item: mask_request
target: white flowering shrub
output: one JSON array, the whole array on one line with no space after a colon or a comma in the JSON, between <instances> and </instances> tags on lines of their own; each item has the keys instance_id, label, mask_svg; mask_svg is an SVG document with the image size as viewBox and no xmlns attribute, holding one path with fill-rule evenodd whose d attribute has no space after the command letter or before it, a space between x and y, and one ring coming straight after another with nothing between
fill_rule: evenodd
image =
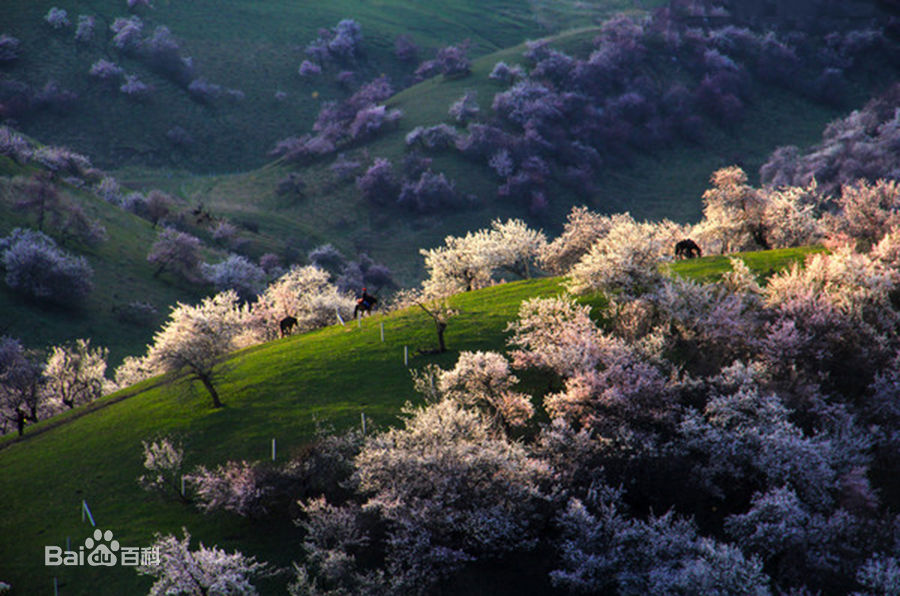
<instances>
[{"instance_id":1,"label":"white flowering shrub","mask_svg":"<svg viewBox=\"0 0 900 596\"><path fill-rule=\"evenodd\" d=\"M158 493L167 496L181 496L180 488L180 476L183 464L184 452L182 444L172 437L165 436L149 441L142 441L144 461L143 466L148 472L138 477L138 484L145 490Z\"/></svg>"},{"instance_id":2,"label":"white flowering shrub","mask_svg":"<svg viewBox=\"0 0 900 596\"><path fill-rule=\"evenodd\" d=\"M227 259L216 264L209 264L205 263L200 266L201 273L206 280L214 285L218 291L233 290L244 300L252 300L263 288L267 277L265 271L259 266L251 262L245 257L238 255L230 255Z\"/></svg>"},{"instance_id":3,"label":"white flowering shrub","mask_svg":"<svg viewBox=\"0 0 900 596\"><path fill-rule=\"evenodd\" d=\"M198 501L197 506L206 513L221 509L247 517L259 517L267 513L263 500L269 491L263 480L264 476L258 466L244 461L238 462L230 461L211 470L199 465L191 474L185 475L185 480L191 487L193 495Z\"/></svg>"},{"instance_id":4,"label":"white flowering shrub","mask_svg":"<svg viewBox=\"0 0 900 596\"><path fill-rule=\"evenodd\" d=\"M554 585L583 593L613 593L626 595L694 593L699 594L769 594L768 580L758 559L745 557L738 548L698 535L694 525L669 513L660 517L651 516L647 521L629 518L619 512L614 504L603 504L597 514L592 514L582 502L573 499L557 520L563 533L559 549L562 566L550 573Z\"/></svg>"},{"instance_id":5,"label":"white flowering shrub","mask_svg":"<svg viewBox=\"0 0 900 596\"><path fill-rule=\"evenodd\" d=\"M529 229L521 220L509 220L505 222L494 220L490 229L467 233L464 237L446 236L444 246L433 249L421 249L429 276L423 283L423 290L426 298L439 298L462 292L485 287L493 283L495 275L503 269L521 277L530 277L536 261L546 242L546 238L543 233Z\"/></svg>"},{"instance_id":6,"label":"white flowering shrub","mask_svg":"<svg viewBox=\"0 0 900 596\"><path fill-rule=\"evenodd\" d=\"M52 399L69 408L88 403L102 396L107 388L107 381L104 376L106 371L108 350L104 348L91 349L90 340L78 339L70 346L53 346L44 368L45 388Z\"/></svg>"},{"instance_id":7,"label":"white flowering shrub","mask_svg":"<svg viewBox=\"0 0 900 596\"><path fill-rule=\"evenodd\" d=\"M518 383L517 377L511 373L508 360L496 352L474 352L462 351L454 368L440 373L437 385L442 394L465 405L472 405L486 409L497 425L522 426L533 416L534 409L529 396L511 389Z\"/></svg>"},{"instance_id":8,"label":"white flowering shrub","mask_svg":"<svg viewBox=\"0 0 900 596\"><path fill-rule=\"evenodd\" d=\"M191 535L183 528L184 539L179 539L173 535L156 534L152 547L159 550L159 564L140 565L137 569L138 573L151 576L155 580L148 594L152 596L160 596L172 594L245 595L256 595L257 591L250 580L255 576L265 576L270 574L268 564L256 561L255 557L248 557L237 551L230 553L216 547L205 547L201 541L197 550L191 550L190 543Z\"/></svg>"},{"instance_id":9,"label":"white flowering shrub","mask_svg":"<svg viewBox=\"0 0 900 596\"><path fill-rule=\"evenodd\" d=\"M480 557L527 549L535 544L539 508L547 500L540 487L549 470L542 463L529 457L523 447L494 434L489 421L477 413L464 409L454 400L444 400L421 409L409 410L403 429L391 429L368 440L356 461L356 479L360 491L369 496L363 508L376 512L388 522L386 567L394 590L407 589L418 592L463 563Z\"/></svg>"},{"instance_id":10,"label":"white flowering shrub","mask_svg":"<svg viewBox=\"0 0 900 596\"><path fill-rule=\"evenodd\" d=\"M594 242L586 254L569 270L566 284L569 291L577 294L595 291L605 291L624 298L632 298L653 288L661 278L659 267L660 260L674 244L669 231L654 224L636 222L629 215L617 220L602 239Z\"/></svg>"}]
</instances>

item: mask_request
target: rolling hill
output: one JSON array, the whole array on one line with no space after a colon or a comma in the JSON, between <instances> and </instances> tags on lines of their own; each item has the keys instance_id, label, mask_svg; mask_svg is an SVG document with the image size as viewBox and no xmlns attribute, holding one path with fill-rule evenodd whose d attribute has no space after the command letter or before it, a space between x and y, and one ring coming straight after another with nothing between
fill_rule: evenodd
<instances>
[{"instance_id":1,"label":"rolling hill","mask_svg":"<svg viewBox=\"0 0 900 596\"><path fill-rule=\"evenodd\" d=\"M90 156L101 166L149 165L209 172L242 171L265 164L266 154L287 129L310 127L321 100L346 96L347 92L334 78L342 71L354 71L357 84L385 72L398 86L409 80L417 62L401 62L393 56L395 37L405 33L421 48L420 59L431 57L436 47L469 39L477 56L567 28L588 25L619 10L649 9L661 5L660 1L609 0L542 2L455 0L435 5L407 0L384 0L362 3L345 0L314 4L280 0L245 2L240 0L156 1L139 4L131 11L124 0L13 0L0 4L0 32L21 40L20 57L11 63L0 62L0 104L28 94L20 85L26 85L37 99L14 115L24 131L48 144L65 145ZM334 27L341 19L354 18L362 27L362 44L354 55L327 65L322 75L303 80L297 72L307 45L315 40L320 29ZM117 18L139 17L144 38L150 38L158 26L166 26L172 35L159 45L171 53L158 64L150 62L137 51L121 50L113 43L111 27ZM124 78L101 82L87 73L98 59L113 61L153 89L142 99L130 98L118 90ZM187 85L198 78L242 94L224 94L213 102L192 97ZM74 101L44 102L39 96L49 83L78 95ZM75 41L79 16L94 17L93 37L85 41ZM44 19L52 7L66 10L70 25L54 29ZM191 142L170 141L166 134L177 126L187 132ZM172 76L181 58L192 58L191 74Z\"/></svg>"},{"instance_id":2,"label":"rolling hill","mask_svg":"<svg viewBox=\"0 0 900 596\"><path fill-rule=\"evenodd\" d=\"M334 326L247 349L231 356L221 388L225 408L210 410L207 396L200 390L148 381L125 391L133 396L113 395L103 399L110 403L84 415L78 410L28 428L24 440L7 437L0 444L0 493L5 496L6 513L0 521L0 576L23 594L51 591L55 576L65 594L91 594L100 581L110 593L138 593L150 584L127 568L49 568L42 566L44 545L79 544L91 530L80 514L81 500L87 501L98 527L112 530L123 545L146 545L155 532L179 534L182 525L205 544L240 550L286 568L300 553L298 530L282 521L254 522L228 514L204 515L189 505L162 500L140 490L135 480L142 472L141 442L167 432L184 438L187 470L198 464L217 465L228 459L264 460L270 457L272 439L277 439L278 459L302 452L320 426L342 429L359 424L361 412L378 425L393 425L404 402L421 400L413 391L409 370L433 363L449 368L460 350L504 350L506 323L514 318L523 299L560 293L560 278L545 278L505 284L452 297L451 304L460 312L447 329L448 352L440 355L417 355L413 349L435 346L432 321L418 309L366 318L361 325ZM803 248L742 254L747 264L759 275L784 267L816 249ZM709 257L673 266L674 271L699 279L712 279L730 269L725 257ZM286 577L275 577L262 586L264 593L283 593ZM586 298L598 317L605 303L601 295ZM409 368L403 363L403 346L410 346ZM385 341L379 338L383 324Z\"/></svg>"}]
</instances>

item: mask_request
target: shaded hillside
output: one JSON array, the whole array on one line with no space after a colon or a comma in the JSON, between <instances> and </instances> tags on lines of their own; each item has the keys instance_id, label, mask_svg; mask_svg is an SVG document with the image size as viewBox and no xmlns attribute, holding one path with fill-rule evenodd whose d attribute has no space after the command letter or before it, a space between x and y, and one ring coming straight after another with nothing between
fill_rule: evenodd
<instances>
[{"instance_id":1,"label":"shaded hillside","mask_svg":"<svg viewBox=\"0 0 900 596\"><path fill-rule=\"evenodd\" d=\"M91 156L102 166L133 164L182 167L197 171L230 171L263 165L268 151L286 128L310 126L321 100L346 96L348 90L385 72L398 85L406 85L419 60L431 57L438 46L471 39L474 54L482 54L561 29L591 23L594 19L641 4L647 9L661 2L612 1L531 3L494 0L489 3L461 0L433 5L405 0L393 0L373 4L345 1L311 4L280 0L256 2L202 0L189 2L162 1L139 3L130 11L124 0L83 1L79 0L13 0L0 4L0 32L19 39L18 60L0 61L0 118L14 118L25 131L44 142L65 145ZM319 30L335 27L343 19L354 19L361 27L362 40L352 55L327 63L321 75L304 79L297 74L308 44L316 40ZM395 39L403 33L421 48L418 58L402 61L393 56ZM140 18L136 40L130 41L111 30L117 19ZM100 58L125 70L105 81L88 73ZM125 94L120 88L130 74L149 87L146 93ZM54 28L44 19L52 7L67 11L66 21ZM347 83L339 83L335 77L346 70L354 74ZM79 30L81 16L93 18L91 27Z\"/></svg>"},{"instance_id":2,"label":"shaded hillside","mask_svg":"<svg viewBox=\"0 0 900 596\"><path fill-rule=\"evenodd\" d=\"M20 338L27 347L43 349L77 338L90 338L95 346L104 346L110 349L110 364L114 367L126 356L142 351L175 302L196 300L207 289L166 274L155 276L155 269L147 260L148 251L156 239L158 231L150 222L122 209L115 208L97 196L60 180L50 180L46 183L64 208L75 208L102 229L106 239L91 245L76 238L65 238L56 227L48 226L46 230L68 253L84 257L93 273L92 279L93 289L83 301L64 299L50 304L13 291L6 283L0 283L0 334ZM37 228L37 211L16 207L23 199L22 185L47 173L35 165L20 165L0 155L0 237L6 236L15 228ZM131 303L143 303L149 306L139 317L129 317L123 314ZM208 248L204 254L211 259L219 252Z\"/></svg>"},{"instance_id":3,"label":"shaded hillside","mask_svg":"<svg viewBox=\"0 0 900 596\"><path fill-rule=\"evenodd\" d=\"M470 76L459 78L436 77L402 91L386 102L387 107L404 111L395 130L388 129L374 139L338 148L357 168L342 179L333 167L341 161L332 154L309 158L299 165L275 164L248 174L183 180L177 187L184 195L208 202L214 211L225 216L258 221L261 236L258 251L286 249L301 255L321 243L332 242L348 254L366 252L396 269L405 284L419 278L417 249L437 245L446 235L486 226L492 218L525 217L532 226L556 232L572 204L586 204L599 212L629 211L637 217L655 219L666 217L685 222L699 219L701 194L708 185L709 173L720 167L736 163L755 173L775 147L788 143L805 146L815 141L825 125L843 112L841 108L818 103L798 92L757 81L752 85L741 117L724 128L711 120L703 120L701 142L678 139L657 147L623 151L621 164L613 161L594 175L590 190L579 190L561 183L555 175L547 185L548 206L538 215L531 214L526 203L497 196L502 179L486 164L466 158L454 149L411 152L404 140L415 127L454 123L447 112L450 105L471 90L481 107L480 121L492 119L491 101L507 86L488 77L496 63L527 64L524 44L474 60ZM475 203L432 213L413 213L391 204L377 205L365 201L354 181L378 156L389 159L398 178L403 175L404 161L417 154L456 185L459 196L475 196ZM589 51L600 29L588 29L560 35L551 44L575 56ZM856 78L847 101L863 103L870 93L886 82L868 71L848 75ZM278 186L291 175L298 176L304 185L301 193L278 193ZM123 172L123 177L139 183L164 183L150 173ZM656 74L661 84L685 75L664 70Z\"/></svg>"}]
</instances>

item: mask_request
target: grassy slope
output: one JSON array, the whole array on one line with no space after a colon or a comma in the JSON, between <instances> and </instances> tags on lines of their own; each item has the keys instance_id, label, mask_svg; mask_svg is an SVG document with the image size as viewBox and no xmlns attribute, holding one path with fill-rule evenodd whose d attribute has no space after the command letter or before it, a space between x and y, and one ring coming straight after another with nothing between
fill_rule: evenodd
<instances>
[{"instance_id":1,"label":"grassy slope","mask_svg":"<svg viewBox=\"0 0 900 596\"><path fill-rule=\"evenodd\" d=\"M108 232L109 240L96 248L75 245L63 247L68 251L85 256L94 271L94 290L83 304L73 309L38 305L0 283L0 328L8 335L19 338L30 348L42 348L80 337L92 339L92 344L110 348L110 365L115 366L126 356L140 353L168 314L169 309L177 300L196 301L202 288L192 287L179 282L165 274L153 279L153 269L145 258L157 233L148 222L122 210L113 208L97 197L64 185L60 187L64 199L80 204L89 216L99 220ZM150 326L142 327L119 323L111 309L133 301L145 301L154 305L159 312ZM0 185L0 236L6 236L14 227L31 227L35 225L34 217L13 209L14 195ZM0 156L0 175L27 175L29 170L16 165Z\"/></svg>"},{"instance_id":2,"label":"grassy slope","mask_svg":"<svg viewBox=\"0 0 900 596\"><path fill-rule=\"evenodd\" d=\"M465 160L453 151L428 154L434 158L434 169L446 172L463 192L477 195L481 207L431 216L409 217L398 211L369 208L361 202L353 181L338 183L327 168L333 160L329 157L297 169L307 183L306 198L291 200L278 197L274 191L278 181L290 170L274 164L247 174L171 181L182 194L202 199L221 215L259 221L261 231L257 251L281 249L286 241L304 252L319 244L331 241L347 254L365 251L392 266L407 285L421 275L418 248L439 245L447 234L461 235L470 230L485 227L496 217L528 217L520 206L501 203L496 197L497 179L488 168ZM572 204L584 203L601 212L631 211L638 218L658 219L666 217L685 222L700 219L702 194L714 169L738 162L753 177L774 147L787 144L807 146L819 140L822 128L840 112L816 105L792 93L774 88L760 88L744 119L731 131L710 127L703 146L677 146L635 158L630 167L608 169L602 173L595 196L577 196L562 188L555 189L547 215L539 219L531 218L528 223L556 234ZM348 148L347 154L366 164L373 156L388 156L398 168L405 150L404 135L417 125L431 125L448 120L447 107L467 90L476 90L483 111L488 111L493 95L503 88L486 77L497 61L521 62L522 45L475 60L471 76L450 81L437 77L400 92L387 103L405 111L398 128L356 148ZM560 35L556 43L572 51L587 45L598 30L587 29ZM130 172L123 176L139 183L153 180L153 174ZM857 88L859 102L864 101L869 85Z\"/></svg>"},{"instance_id":3,"label":"grassy slope","mask_svg":"<svg viewBox=\"0 0 900 596\"><path fill-rule=\"evenodd\" d=\"M341 429L359 422L361 411L379 424L393 424L403 402L416 399L407 368L402 364L403 346L428 348L436 344L432 323L419 308L387 316L375 315L360 326L333 327L251 348L235 355L220 388L226 407L214 412L201 388L156 387L0 450L0 494L4 495L5 514L0 517L0 578L13 584L20 594L48 593L55 575L61 580L64 594L95 594L99 584L110 594L137 593L150 585L128 569L46 568L42 566L43 545L64 545L67 536L77 545L88 535L90 527L80 521L80 500L88 501L99 527L112 530L123 545L146 546L154 532L178 532L185 525L197 540L254 555L285 567L300 553L297 530L283 524L252 524L235 516L222 514L206 516L189 507L152 498L139 489L134 479L142 473L140 442L158 433L177 433L185 438L186 466L219 464L229 459L266 459L274 436L283 455L297 450L312 438L317 421ZM459 350L503 350L506 324L515 317L520 302L527 297L553 295L561 291L559 278L547 278L507 284L454 297L451 302L461 313L450 322L447 334L449 352L439 356L412 356L411 369L431 362L452 367ZM759 275L803 257L810 249L792 249L743 255ZM673 265L674 271L708 279L729 269L725 258L713 257ZM266 584L266 593L283 593L285 577ZM386 342L379 339L379 324L384 323ZM597 296L588 301L598 307L603 301Z\"/></svg>"},{"instance_id":4,"label":"grassy slope","mask_svg":"<svg viewBox=\"0 0 900 596\"><path fill-rule=\"evenodd\" d=\"M167 25L181 44L181 56L193 56L198 75L224 87L242 89L247 96L240 103L222 99L207 107L191 100L184 90L146 68L140 61L119 55L107 42L109 24L117 17L129 16L125 0L5 0L0 3L0 33L12 34L23 41L23 56L7 72L39 89L51 78L81 96L76 109L67 117L44 113L23 123L26 132L50 144L64 144L92 156L103 167L128 163L184 167L197 171L231 171L263 165L268 150L288 130L309 128L321 100L345 94L333 80L339 70L355 70L363 81L385 72L399 83L408 77L416 65L402 64L392 56L394 37L406 32L423 48L423 57L430 57L436 47L470 38L478 56L553 31L585 24L618 10L658 6L662 1L605 0L541 2L521 2L514 0L453 0L437 3L402 0L299 2L292 0L154 0L155 10L139 9L147 34L157 25ZM296 74L307 44L316 38L318 28L331 27L344 18L355 18L362 26L364 55L352 63L328 66L323 76L304 81ZM101 57L114 60L156 89L146 102L131 102L112 85L97 84L87 74L92 63ZM98 16L96 40L89 44L75 44L73 30L53 31L42 19L52 5L67 10L73 24L80 13ZM173 150L164 135L175 124L187 129L197 142L193 150ZM280 103L273 98L277 90L288 92L288 99Z\"/></svg>"}]
</instances>

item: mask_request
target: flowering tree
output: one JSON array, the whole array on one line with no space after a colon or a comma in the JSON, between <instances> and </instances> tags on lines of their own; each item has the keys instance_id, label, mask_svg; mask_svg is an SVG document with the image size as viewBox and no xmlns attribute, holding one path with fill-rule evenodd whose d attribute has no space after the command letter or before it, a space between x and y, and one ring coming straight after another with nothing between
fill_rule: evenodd
<instances>
[{"instance_id":1,"label":"flowering tree","mask_svg":"<svg viewBox=\"0 0 900 596\"><path fill-rule=\"evenodd\" d=\"M216 368L223 356L237 347L236 338L244 331L246 315L238 306L239 299L233 289L205 299L197 307L179 303L174 307L162 329L156 333L148 350L147 359L150 367L163 372L185 372L189 379L199 380L209 393L215 408L223 406L215 386Z\"/></svg>"},{"instance_id":2,"label":"flowering tree","mask_svg":"<svg viewBox=\"0 0 900 596\"><path fill-rule=\"evenodd\" d=\"M377 158L372 166L361 176L356 179L357 187L366 201L378 205L383 205L391 203L397 198L400 190L400 185L393 171L390 161L385 158Z\"/></svg>"},{"instance_id":3,"label":"flowering tree","mask_svg":"<svg viewBox=\"0 0 900 596\"><path fill-rule=\"evenodd\" d=\"M142 441L144 459L143 466L149 472L138 477L138 483L144 490L151 491L170 496L177 496L184 501L184 497L181 493L179 478L182 468L184 453L183 447L180 442L170 437L161 437L149 442Z\"/></svg>"},{"instance_id":4,"label":"flowering tree","mask_svg":"<svg viewBox=\"0 0 900 596\"><path fill-rule=\"evenodd\" d=\"M96 20L94 16L90 15L79 15L78 18L75 34L75 40L81 43L88 43L92 41L95 34Z\"/></svg>"},{"instance_id":5,"label":"flowering tree","mask_svg":"<svg viewBox=\"0 0 900 596\"><path fill-rule=\"evenodd\" d=\"M0 63L11 63L18 59L20 52L21 41L17 38L4 33L0 35Z\"/></svg>"},{"instance_id":6,"label":"flowering tree","mask_svg":"<svg viewBox=\"0 0 900 596\"><path fill-rule=\"evenodd\" d=\"M204 466L200 466L192 473L185 476L185 481L189 483L198 501L198 507L205 512L215 511L220 509L232 512L242 516L257 517L267 512L263 500L270 489L265 484L263 475L259 467L244 461L238 462L230 461L210 471Z\"/></svg>"},{"instance_id":7,"label":"flowering tree","mask_svg":"<svg viewBox=\"0 0 900 596\"><path fill-rule=\"evenodd\" d=\"M71 24L66 10L56 7L51 7L45 17L45 21L53 28L58 30L61 29L68 28Z\"/></svg>"},{"instance_id":8,"label":"flowering tree","mask_svg":"<svg viewBox=\"0 0 900 596\"><path fill-rule=\"evenodd\" d=\"M559 297L555 298L534 298L523 301L519 308L517 319L509 324L507 330L514 332L508 343L516 349L511 352L514 367L536 366L548 368L564 378L593 370L599 362L604 340L599 329L590 317L590 306L577 304L572 298Z\"/></svg>"},{"instance_id":9,"label":"flowering tree","mask_svg":"<svg viewBox=\"0 0 900 596\"><path fill-rule=\"evenodd\" d=\"M200 252L201 244L199 239L186 233L177 231L173 228L165 228L158 233L156 241L151 247L147 257L148 262L155 267L154 277L167 270L189 281L195 281L200 263Z\"/></svg>"},{"instance_id":10,"label":"flowering tree","mask_svg":"<svg viewBox=\"0 0 900 596\"><path fill-rule=\"evenodd\" d=\"M603 503L595 516L581 501L573 500L557 519L564 535L559 548L563 567L550 572L554 585L581 592L631 594L698 592L713 594L737 593L763 596L769 593L768 580L758 559L745 557L739 548L699 536L693 524L670 513L660 517L652 516L646 521L627 517L619 511L614 503Z\"/></svg>"},{"instance_id":11,"label":"flowering tree","mask_svg":"<svg viewBox=\"0 0 900 596\"><path fill-rule=\"evenodd\" d=\"M71 256L58 248L53 240L40 232L15 228L9 236L0 240L0 260L6 272L5 281L13 289L35 298L66 305L84 298L93 290L92 279L93 271L84 258Z\"/></svg>"},{"instance_id":12,"label":"flowering tree","mask_svg":"<svg viewBox=\"0 0 900 596\"><path fill-rule=\"evenodd\" d=\"M43 378L41 365L32 359L18 340L3 335L0 339L0 415L3 419L5 427L7 421L15 424L18 434L22 436L26 422L37 422L39 415L39 411L45 403L45 395L42 390Z\"/></svg>"},{"instance_id":13,"label":"flowering tree","mask_svg":"<svg viewBox=\"0 0 900 596\"><path fill-rule=\"evenodd\" d=\"M355 303L351 296L341 292L330 281L328 272L315 266L295 267L270 284L253 305L251 312L253 332L261 341L277 337L279 321L288 316L293 316L297 321L298 330L307 331L336 322L337 317L350 318Z\"/></svg>"},{"instance_id":14,"label":"flowering tree","mask_svg":"<svg viewBox=\"0 0 900 596\"><path fill-rule=\"evenodd\" d=\"M846 234L855 239L860 247L867 249L878 242L887 232L900 226L900 185L897 181L880 180L872 184L860 179L856 184L843 186L837 202L842 211L840 216L831 220L833 232Z\"/></svg>"},{"instance_id":15,"label":"flowering tree","mask_svg":"<svg viewBox=\"0 0 900 596\"><path fill-rule=\"evenodd\" d=\"M637 223L628 215L614 223L604 238L592 244L590 250L570 269L567 285L569 290L576 293L601 290L611 291L622 297L629 298L654 287L662 277L658 269L660 257L674 244L667 230L648 223Z\"/></svg>"},{"instance_id":16,"label":"flowering tree","mask_svg":"<svg viewBox=\"0 0 900 596\"><path fill-rule=\"evenodd\" d=\"M255 595L257 591L250 581L253 576L264 576L269 574L268 564L255 561L255 557L248 557L237 551L230 554L216 547L206 548L201 541L197 550L190 550L190 534L183 528L184 538L180 540L172 535L163 536L157 533L152 547L159 550L159 564L140 565L137 569L138 573L156 578L148 594L155 596L161 596L165 594L240 594Z\"/></svg>"},{"instance_id":17,"label":"flowering tree","mask_svg":"<svg viewBox=\"0 0 900 596\"><path fill-rule=\"evenodd\" d=\"M550 272L556 274L565 273L587 253L595 242L605 237L613 226L627 216L620 214L605 216L591 212L584 206L575 206L568 215L562 234L549 243L541 250L540 259L541 265Z\"/></svg>"},{"instance_id":18,"label":"flowering tree","mask_svg":"<svg viewBox=\"0 0 900 596\"><path fill-rule=\"evenodd\" d=\"M480 110L477 101L477 93L473 91L468 91L450 106L448 113L456 121L462 124L474 119L479 115Z\"/></svg>"},{"instance_id":19,"label":"flowering tree","mask_svg":"<svg viewBox=\"0 0 900 596\"><path fill-rule=\"evenodd\" d=\"M200 268L204 278L215 286L220 291L231 289L235 291L242 300L252 300L264 287L267 275L264 270L241 255L230 255L228 259L213 265L203 263Z\"/></svg>"},{"instance_id":20,"label":"flowering tree","mask_svg":"<svg viewBox=\"0 0 900 596\"><path fill-rule=\"evenodd\" d=\"M403 429L392 429L369 440L356 460L355 478L361 492L370 495L363 508L378 513L388 524L387 568L394 588L421 590L464 562L482 556L529 549L536 536L536 514L546 499L539 487L548 470L541 463L529 457L522 446L495 435L489 421L452 400L444 400L421 409L408 410Z\"/></svg>"},{"instance_id":21,"label":"flowering tree","mask_svg":"<svg viewBox=\"0 0 900 596\"><path fill-rule=\"evenodd\" d=\"M71 347L59 346L53 347L44 368L44 376L46 380L46 389L49 395L70 409L90 402L103 395L106 383L105 375L108 352L106 348L91 349L90 340L78 339Z\"/></svg>"},{"instance_id":22,"label":"flowering tree","mask_svg":"<svg viewBox=\"0 0 900 596\"><path fill-rule=\"evenodd\" d=\"M419 251L425 257L425 265L430 277L422 284L426 297L448 296L455 293L481 288L489 285L495 272L504 269L522 277L529 277L533 266L546 241L542 232L531 230L520 220L509 220L505 222L496 219L491 225L491 229L468 233L463 237L446 236L444 247Z\"/></svg>"},{"instance_id":23,"label":"flowering tree","mask_svg":"<svg viewBox=\"0 0 900 596\"><path fill-rule=\"evenodd\" d=\"M746 184L747 176L737 165L715 171L711 178L713 187L704 192L704 219L698 232L704 240L709 252L728 252L747 249L753 247L770 248L763 222L763 215L765 207L764 198L760 192Z\"/></svg>"},{"instance_id":24,"label":"flowering tree","mask_svg":"<svg viewBox=\"0 0 900 596\"><path fill-rule=\"evenodd\" d=\"M518 383L518 378L511 373L508 361L502 355L495 352L474 352L462 351L454 368L448 371L442 371L438 380L438 388L444 395L465 405L473 405L485 408L496 425L513 427L524 425L533 415L534 409L527 395L513 391L512 387Z\"/></svg>"}]
</instances>

